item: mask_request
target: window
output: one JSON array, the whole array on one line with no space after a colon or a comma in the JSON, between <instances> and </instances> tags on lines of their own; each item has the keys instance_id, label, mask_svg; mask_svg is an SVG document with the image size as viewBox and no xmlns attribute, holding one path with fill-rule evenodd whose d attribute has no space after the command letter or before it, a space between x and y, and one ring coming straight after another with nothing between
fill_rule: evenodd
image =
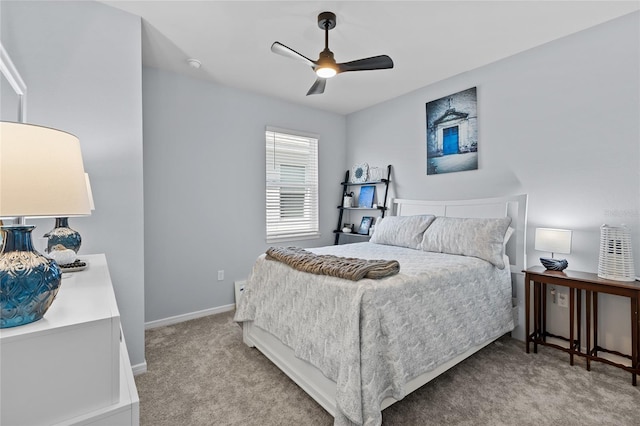
<instances>
[{"instance_id":1,"label":"window","mask_svg":"<svg viewBox=\"0 0 640 426\"><path fill-rule=\"evenodd\" d=\"M318 141L317 137L268 127L265 133L266 138L266 238L267 242L315 238L319 237L318 202Z\"/></svg>"}]
</instances>

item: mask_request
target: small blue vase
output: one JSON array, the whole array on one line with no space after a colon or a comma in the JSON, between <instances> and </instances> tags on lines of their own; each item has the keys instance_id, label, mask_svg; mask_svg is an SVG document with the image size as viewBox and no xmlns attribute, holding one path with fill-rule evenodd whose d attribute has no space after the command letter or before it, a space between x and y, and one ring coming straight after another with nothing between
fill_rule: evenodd
<instances>
[{"instance_id":1,"label":"small blue vase","mask_svg":"<svg viewBox=\"0 0 640 426\"><path fill-rule=\"evenodd\" d=\"M33 249L31 233L35 226L11 225L1 227L4 232L3 244L0 253L0 328L7 328L27 324L41 319L54 300L60 286L62 273L59 267L55 261L47 258Z\"/></svg>"},{"instance_id":2,"label":"small blue vase","mask_svg":"<svg viewBox=\"0 0 640 426\"><path fill-rule=\"evenodd\" d=\"M47 248L47 252L51 252L54 248L54 246L61 245L68 249L70 249L77 253L81 245L81 237L79 233L68 226L68 217L61 217L56 219L54 230L52 230L43 236L48 238Z\"/></svg>"}]
</instances>

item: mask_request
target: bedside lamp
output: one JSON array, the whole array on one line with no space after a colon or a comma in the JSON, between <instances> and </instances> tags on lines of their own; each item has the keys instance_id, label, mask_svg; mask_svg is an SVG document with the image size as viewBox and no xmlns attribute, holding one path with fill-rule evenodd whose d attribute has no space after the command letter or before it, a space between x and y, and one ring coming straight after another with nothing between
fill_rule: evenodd
<instances>
[{"instance_id":1,"label":"bedside lamp","mask_svg":"<svg viewBox=\"0 0 640 426\"><path fill-rule=\"evenodd\" d=\"M572 231L570 230L546 228L536 228L535 233L535 250L549 252L551 252L551 258L541 257L540 260L547 270L563 271L569 265L565 258L560 260L553 258L554 253L570 254L571 245Z\"/></svg>"},{"instance_id":2,"label":"bedside lamp","mask_svg":"<svg viewBox=\"0 0 640 426\"><path fill-rule=\"evenodd\" d=\"M0 122L0 217L17 218L16 224L1 226L4 236L0 256L0 329L27 324L41 319L55 298L61 282L61 271L57 263L34 250L31 233L35 226L25 225L25 217L64 217L91 214L79 140L71 134L50 128L22 123Z\"/></svg>"},{"instance_id":3,"label":"bedside lamp","mask_svg":"<svg viewBox=\"0 0 640 426\"><path fill-rule=\"evenodd\" d=\"M70 228L68 222L68 217L59 217L55 219L55 228L44 235L47 239L47 252L51 253L56 246L63 246L64 248L72 250L76 253L78 253L82 240L80 233ZM90 184L89 175L85 172L85 178L89 202L91 211L95 210L95 207Z\"/></svg>"}]
</instances>

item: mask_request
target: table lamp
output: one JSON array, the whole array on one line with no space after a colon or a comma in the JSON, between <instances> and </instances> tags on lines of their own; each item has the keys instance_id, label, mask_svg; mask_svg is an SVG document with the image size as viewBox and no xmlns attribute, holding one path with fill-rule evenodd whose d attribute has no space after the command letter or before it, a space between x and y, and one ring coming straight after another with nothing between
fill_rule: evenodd
<instances>
[{"instance_id":1,"label":"table lamp","mask_svg":"<svg viewBox=\"0 0 640 426\"><path fill-rule=\"evenodd\" d=\"M68 221L68 217L59 217L55 219L55 224L54 228L43 236L47 238L47 252L50 253L54 250L63 248L73 250L76 254L79 251L82 240L80 233L69 226ZM90 184L89 175L85 172L85 178L91 211L95 210L91 187Z\"/></svg>"},{"instance_id":2,"label":"table lamp","mask_svg":"<svg viewBox=\"0 0 640 426\"><path fill-rule=\"evenodd\" d=\"M563 271L568 265L567 259L553 259L554 253L570 254L571 245L572 231L570 230L546 228L536 228L535 233L535 250L549 252L551 252L551 258L541 257L540 260L547 270Z\"/></svg>"},{"instance_id":3,"label":"table lamp","mask_svg":"<svg viewBox=\"0 0 640 426\"><path fill-rule=\"evenodd\" d=\"M61 270L55 261L43 256L34 249L31 233L35 226L26 225L25 217L64 217L90 214L90 207L79 140L71 134L55 129L22 123L0 122L0 218L15 218L15 224L2 226L4 238L0 254L0 329L27 324L41 319L55 298L61 282Z\"/></svg>"}]
</instances>

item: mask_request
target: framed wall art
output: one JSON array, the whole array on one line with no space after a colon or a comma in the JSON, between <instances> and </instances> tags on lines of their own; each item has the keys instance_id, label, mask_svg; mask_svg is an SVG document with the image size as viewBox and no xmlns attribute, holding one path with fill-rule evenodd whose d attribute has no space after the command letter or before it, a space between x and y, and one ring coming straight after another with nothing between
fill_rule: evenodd
<instances>
[{"instance_id":1,"label":"framed wall art","mask_svg":"<svg viewBox=\"0 0 640 426\"><path fill-rule=\"evenodd\" d=\"M367 235L371 226L373 222L373 217L369 216L363 216L360 225L357 232L358 234Z\"/></svg>"},{"instance_id":2,"label":"framed wall art","mask_svg":"<svg viewBox=\"0 0 640 426\"><path fill-rule=\"evenodd\" d=\"M426 115L427 175L465 171L478 169L477 104L477 91L475 87L426 103Z\"/></svg>"}]
</instances>

